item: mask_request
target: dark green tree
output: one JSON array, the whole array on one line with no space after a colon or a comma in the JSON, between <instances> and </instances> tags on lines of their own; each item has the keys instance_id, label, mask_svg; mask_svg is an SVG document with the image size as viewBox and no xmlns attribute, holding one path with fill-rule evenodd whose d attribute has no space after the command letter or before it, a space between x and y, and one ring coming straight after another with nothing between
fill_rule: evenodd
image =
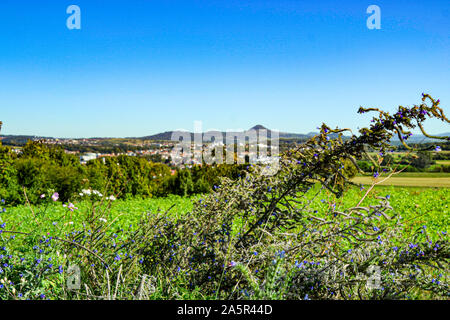
<instances>
[{"instance_id":1,"label":"dark green tree","mask_svg":"<svg viewBox=\"0 0 450 320\"><path fill-rule=\"evenodd\" d=\"M432 153L427 151L418 151L415 156L412 157L411 164L413 166L420 169L424 169L436 163L434 162Z\"/></svg>"}]
</instances>

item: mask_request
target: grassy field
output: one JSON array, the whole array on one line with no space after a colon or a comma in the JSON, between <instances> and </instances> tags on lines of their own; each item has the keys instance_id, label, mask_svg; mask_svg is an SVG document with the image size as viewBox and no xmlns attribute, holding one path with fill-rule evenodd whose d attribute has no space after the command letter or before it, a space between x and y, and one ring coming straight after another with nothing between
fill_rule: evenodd
<instances>
[{"instance_id":1,"label":"grassy field","mask_svg":"<svg viewBox=\"0 0 450 320\"><path fill-rule=\"evenodd\" d=\"M111 210L105 210L105 218L107 222L113 222L115 227L122 228L137 225L143 214L150 212L157 214L158 211L167 212L168 216L182 215L192 210L192 199L172 195L166 198L157 198L118 200L111 203ZM28 232L36 227L36 222L47 224L50 229L55 221L58 226L58 221L63 221L62 217L67 216L68 210L59 203L51 203L48 207L42 206L25 206L20 206L8 208L5 213L0 214L0 221L5 222L11 226L15 226L14 230L19 230L23 232ZM76 226L81 227L86 218L85 214L90 211L90 202L84 201L75 204L77 208L73 213L69 213L71 220ZM35 213L34 215L31 210Z\"/></svg>"},{"instance_id":2,"label":"grassy field","mask_svg":"<svg viewBox=\"0 0 450 320\"><path fill-rule=\"evenodd\" d=\"M362 205L378 204L376 197L389 195L391 204L395 211L407 219L411 219L410 228L424 224L434 226L435 232L450 231L450 213L449 209L450 189L444 188L402 187L386 186L377 186L365 199ZM136 227L142 215L149 212L155 214L159 211L166 212L168 216L176 216L180 217L192 210L194 202L203 196L197 196L192 198L175 196L164 198L157 198L118 200L111 204L111 210L107 211L106 220L113 223L115 228L123 228ZM0 214L0 221L5 222L10 226L15 226L13 230L30 231L36 227L36 220L29 207L25 206L9 208L5 213ZM62 221L63 216L67 215L67 209L56 203L52 203L47 208L33 206L32 208L40 223L47 224L46 229L58 229L51 227L54 222ZM343 198L333 200L339 210L355 206L366 193L366 189L353 188L347 192ZM81 227L86 217L86 213L90 211L89 202L79 202L75 204L78 209L69 215L75 226ZM315 201L313 205L320 213L328 210L331 196L324 191Z\"/></svg>"},{"instance_id":3,"label":"grassy field","mask_svg":"<svg viewBox=\"0 0 450 320\"><path fill-rule=\"evenodd\" d=\"M109 225L104 244L109 246L100 255L104 256L114 253L116 257L112 265L113 271L117 272L117 261L125 261L126 256L117 256L122 238L130 231L135 232L141 228L138 223L144 214L156 215L159 211L171 217L182 217L192 210L195 201L203 200L205 196L187 197L172 196L165 198L155 198L119 200L111 202L109 206L93 210L89 201L75 202L76 209L72 212L60 202L51 202L46 205L28 207L28 206L7 207L5 212L0 212L0 259L3 259L0 271L7 271L5 276L14 281L10 283L21 283L16 286L18 292L26 292L25 296L15 296L13 292L0 291L0 297L6 298L59 299L67 297L64 293L68 265L75 257L70 249L68 258L49 249L52 237L64 238L67 233L77 234L77 230L82 230L94 211L97 223L101 219L105 225ZM330 214L330 207L340 211L356 206L363 199L361 205L366 206L378 204L380 200L375 197L388 197L393 210L386 211L389 216L400 216L404 222L399 239L409 239L420 230L426 228L431 241L436 241L450 231L449 188L421 188L382 186L377 186L367 195L367 188L352 188L341 198L336 198L325 189L320 189L319 185L304 196L311 199L317 191L321 191L311 204L311 208L318 211L316 215L324 217ZM166 281L176 293L173 297L181 299L214 299L214 296L205 297L202 293L189 289L182 273L174 280L163 278L157 281ZM166 298L168 293L163 292L163 285L159 284L155 293L148 298L155 299ZM434 298L418 292L413 297L424 299ZM88 267L97 272L104 270L95 263ZM122 294L128 295L125 286ZM23 283L18 274L25 279ZM38 274L48 275L42 278ZM11 231L18 232L11 236ZM102 294L107 291L102 287ZM182 233L189 232L183 228ZM164 240L166 235L161 235ZM137 267L139 262L134 262ZM156 254L160 254L158 248Z\"/></svg>"},{"instance_id":4,"label":"grassy field","mask_svg":"<svg viewBox=\"0 0 450 320\"><path fill-rule=\"evenodd\" d=\"M389 196L391 205L394 213L401 215L407 221L408 231L413 230L423 225L427 225L432 234L436 235L441 232L446 232L450 231L450 200L450 189L446 188L401 187L391 186L376 186L368 195L362 203L363 206L372 205L378 203L377 197L382 197ZM366 192L367 188L362 190L354 188L348 191L343 198L336 200L336 209L345 209L356 205ZM321 199L315 203L318 210L324 212L329 205L327 202L323 203Z\"/></svg>"}]
</instances>

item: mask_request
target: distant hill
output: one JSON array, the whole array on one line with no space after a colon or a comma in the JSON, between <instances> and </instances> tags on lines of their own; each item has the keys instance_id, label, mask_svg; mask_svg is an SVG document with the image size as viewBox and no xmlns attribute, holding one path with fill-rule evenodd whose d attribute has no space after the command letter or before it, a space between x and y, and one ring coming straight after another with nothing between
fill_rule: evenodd
<instances>
[{"instance_id":1,"label":"distant hill","mask_svg":"<svg viewBox=\"0 0 450 320\"><path fill-rule=\"evenodd\" d=\"M159 133L154 135L142 137L141 137L137 139L150 140L171 140L172 135L174 131L166 131L168 132Z\"/></svg>"},{"instance_id":2,"label":"distant hill","mask_svg":"<svg viewBox=\"0 0 450 320\"><path fill-rule=\"evenodd\" d=\"M297 133L279 132L279 138L283 139L296 140L306 140L320 133L318 132L312 132L301 134L303 133ZM176 131L168 131L165 132L139 138L137 139L152 140L165 140L170 141L173 134L178 132ZM442 141L442 140L428 138L422 135L412 135L408 140L409 142L416 143L422 143ZM271 132L273 131L262 125L258 124L250 128L249 130L254 130L258 131L263 130L267 130L269 139L272 135ZM399 142L399 140L395 135L392 141L395 143ZM444 133L443 134L439 134L436 136L450 136L450 133ZM225 140L226 132L220 132ZM191 131L191 140L194 140L194 135ZM332 134L331 137L333 138L339 136L336 134ZM214 133L210 131L204 133Z\"/></svg>"},{"instance_id":3,"label":"distant hill","mask_svg":"<svg viewBox=\"0 0 450 320\"><path fill-rule=\"evenodd\" d=\"M167 140L167 141L171 140L173 134L177 134L177 135L181 134L181 131L168 131L156 134L148 136L141 137L138 139L149 140ZM313 133L303 134L293 133L279 132L279 137L289 139L298 139L305 140L313 136L318 133ZM248 130L254 130L258 132L262 130L267 130L268 139L272 137L272 130L267 128L262 125L256 125ZM221 133L225 140L227 132L213 131L208 131L203 133L211 134L216 133L214 134ZM228 134L238 134L243 132L228 132ZM190 132L192 141L194 138L194 133Z\"/></svg>"},{"instance_id":4,"label":"distant hill","mask_svg":"<svg viewBox=\"0 0 450 320\"><path fill-rule=\"evenodd\" d=\"M257 130L255 131L264 130L270 130L268 129L262 125L256 125L253 127L249 129L252 130Z\"/></svg>"},{"instance_id":5,"label":"distant hill","mask_svg":"<svg viewBox=\"0 0 450 320\"><path fill-rule=\"evenodd\" d=\"M57 139L59 138L25 135L0 135L0 140L6 145L24 145L28 140L51 139ZM179 131L168 131L164 132L142 137L115 138L114 140L140 140L163 141L171 141L173 133L180 134L182 133ZM287 140L297 140L304 141L318 134L318 132L311 132L303 134L301 133L297 133L279 132L279 138ZM428 138L422 135L417 134L412 136L407 140L411 143L423 143L438 142L442 140ZM272 138L272 131L261 124L257 124L249 129L258 131L263 130L267 130L268 138ZM214 134L221 133L225 140L227 132L211 131L203 133ZM400 143L398 138L394 135L392 142L395 146ZM99 137L97 138L86 138L89 139L104 140L107 142L112 138L103 138ZM450 136L450 132L439 134L436 136ZM194 139L194 133L190 132L192 142ZM243 132L229 132L236 135ZM337 133L331 136L336 137ZM74 140L80 140L79 138Z\"/></svg>"},{"instance_id":6,"label":"distant hill","mask_svg":"<svg viewBox=\"0 0 450 320\"><path fill-rule=\"evenodd\" d=\"M22 145L26 144L28 140L32 140L49 139L54 139L50 137L33 136L25 135L0 135L0 139L4 144L11 145Z\"/></svg>"},{"instance_id":7,"label":"distant hill","mask_svg":"<svg viewBox=\"0 0 450 320\"><path fill-rule=\"evenodd\" d=\"M429 138L421 134L417 134L409 137L407 141L411 143L426 143L435 142L444 141L446 140L439 139L435 139ZM440 134L436 134L435 136L446 137L450 137L450 133L444 133ZM392 141L398 142L400 141L398 137L396 136L394 137L393 137Z\"/></svg>"}]
</instances>

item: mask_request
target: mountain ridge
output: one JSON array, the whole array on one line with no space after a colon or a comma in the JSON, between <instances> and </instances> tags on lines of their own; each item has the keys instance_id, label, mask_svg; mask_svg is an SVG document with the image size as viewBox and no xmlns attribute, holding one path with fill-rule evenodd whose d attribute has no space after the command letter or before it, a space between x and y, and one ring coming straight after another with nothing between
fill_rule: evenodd
<instances>
[{"instance_id":1,"label":"mountain ridge","mask_svg":"<svg viewBox=\"0 0 450 320\"><path fill-rule=\"evenodd\" d=\"M103 138L101 137L79 138L66 138L48 137L33 135L0 135L0 140L5 142L14 141L25 143L29 140L48 139L73 140L92 139L100 140L115 139L128 139L170 141L174 133L186 133L186 131L176 130L162 132L151 135L139 137L126 137L122 138L116 137ZM279 132L279 138L286 139L300 139L305 140L318 134L318 132L299 133ZM442 140L428 138L420 134L409 137L408 141L413 142L431 142L444 141ZM269 129L261 124L258 124L247 130L254 130L258 132L262 130L267 130L268 138L271 138L273 130ZM211 131L202 132L202 134L208 133L213 134L221 133L225 139L227 134L238 134L246 131L242 131L228 132L215 130ZM436 134L436 136L450 136L450 132L445 132L447 133ZM194 132L188 132L191 136L192 141L194 138ZM392 141L399 141L398 137L394 136Z\"/></svg>"}]
</instances>

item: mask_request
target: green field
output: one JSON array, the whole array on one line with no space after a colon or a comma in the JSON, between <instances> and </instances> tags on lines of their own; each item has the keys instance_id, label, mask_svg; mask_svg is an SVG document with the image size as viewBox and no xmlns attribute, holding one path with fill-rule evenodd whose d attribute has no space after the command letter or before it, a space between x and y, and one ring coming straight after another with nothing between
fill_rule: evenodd
<instances>
[{"instance_id":1,"label":"green field","mask_svg":"<svg viewBox=\"0 0 450 320\"><path fill-rule=\"evenodd\" d=\"M413 230L423 225L427 225L429 231L433 234L450 231L450 193L450 189L446 188L399 187L393 186L378 186L373 189L362 203L365 206L376 204L378 201L375 197L384 197L389 195L390 199L390 203L393 208L394 213L401 215L407 221L408 230ZM366 192L367 189L352 189L347 192L344 197L336 202L338 209L348 208L356 205ZM328 204L317 201L318 212L323 211L327 208Z\"/></svg>"},{"instance_id":2,"label":"green field","mask_svg":"<svg viewBox=\"0 0 450 320\"><path fill-rule=\"evenodd\" d=\"M7 207L5 212L0 212L0 238L7 251L0 258L11 255L7 265L13 260L15 267L29 274L25 277L30 284L15 285L18 291L26 291L27 296L19 297L10 291L2 293L11 298L31 298L36 299L43 296L52 299L60 299L67 296L63 288L67 276L65 272L71 259L72 246L67 256L52 251L40 253L46 242L50 240L47 236L63 238L69 233L76 233L80 230L86 230L86 224L93 211L101 216L108 230L105 245L114 246L104 250L105 255L110 250L115 255L116 242L125 241L127 232L136 232L140 229L139 222L144 215L156 216L161 214L170 218L166 221L174 221L175 217L182 217L192 210L196 201L203 200L207 195L189 198L176 196L164 198L156 198L117 200L108 205L102 214L100 208L93 210L91 202L83 201L75 203L76 208L73 212L62 206L62 202L52 202L45 206L25 206ZM375 197L388 197L393 210L386 211L389 216L399 216L405 222L398 239L411 239L417 232L426 228L430 241L437 241L450 231L450 207L450 188L415 188L384 186L377 186L366 196L367 188L353 188L347 191L343 198L336 198L326 190L318 186L307 193L306 197L312 199L317 190L321 190L311 204L311 209L317 210L317 217L329 215L331 207L335 207L338 212L356 206L363 199L362 206L376 205L381 201ZM181 274L174 280L170 278L158 278L162 282L156 288L156 292L146 298L153 299L164 299L168 297L180 299L216 299L215 295L205 297L202 293L188 287ZM411 298L432 299L435 297L418 290ZM48 272L48 279L33 280L34 273ZM16 284L20 280L11 268L8 278L13 276ZM168 284L171 288L172 294L164 291ZM161 250L158 244L155 254L159 255ZM109 287L102 287L102 292L109 292ZM129 296L129 292L123 291L122 296ZM18 233L10 237L10 231ZM47 261L47 267L40 261ZM65 271L58 273L58 267ZM77 299L86 297L76 295ZM189 232L183 228L182 233ZM123 256L118 260L125 260ZM117 273L117 266L113 270ZM43 266L39 270L38 265ZM123 231L124 237L120 236Z\"/></svg>"},{"instance_id":3,"label":"green field","mask_svg":"<svg viewBox=\"0 0 450 320\"><path fill-rule=\"evenodd\" d=\"M395 212L400 214L406 219L412 219L410 225L412 227L424 224L432 226L431 230L439 231L450 231L450 213L449 209L450 189L446 188L416 188L385 186L380 186L371 191L362 204L367 205L379 203L375 196L390 196L390 202ZM175 196L164 198L157 198L118 200L112 203L111 208L105 217L108 223L114 222L114 227L121 228L136 226L143 214L149 213L156 214L160 211L171 217L181 217L193 209L193 202L203 197L197 196L192 198ZM36 225L33 216L28 206L17 206L19 207L8 208L6 212L0 215L0 221L5 222L11 226L17 226L12 230L31 231ZM41 212L38 217L41 222L46 223L45 229L52 228L51 224L60 220L67 214L67 209L62 207L61 204L53 203L48 208L32 206L34 213ZM335 199L337 210L355 206L364 195L367 190L354 188L347 192L343 198ZM86 218L85 213L90 211L90 205L87 201L74 204L79 208L71 214L71 219L75 224L74 228L81 227ZM325 212L329 206L328 201L323 203L323 199L329 199L330 195L324 192L315 201L312 206L320 212Z\"/></svg>"},{"instance_id":4,"label":"green field","mask_svg":"<svg viewBox=\"0 0 450 320\"><path fill-rule=\"evenodd\" d=\"M143 214L150 212L157 214L158 210L165 212L170 208L172 209L166 213L170 216L181 215L192 210L192 199L172 195L166 198L157 198L118 200L111 204L111 209L106 212L105 219L109 222L114 222L114 226L118 228L127 227L130 225L136 225L139 221ZM26 232L32 230L36 226L34 217L29 207L26 205L8 208L6 212L0 215L0 221L5 222L11 226L18 226L12 229ZM60 203L52 203L47 208L44 206L33 206L31 207L40 222L47 224L44 228L52 228L51 223L61 221L63 216L67 215L67 209L62 207ZM75 222L75 227L80 227L86 218L85 214L91 210L89 202L79 202L75 204L78 209L71 214L71 221Z\"/></svg>"}]
</instances>

